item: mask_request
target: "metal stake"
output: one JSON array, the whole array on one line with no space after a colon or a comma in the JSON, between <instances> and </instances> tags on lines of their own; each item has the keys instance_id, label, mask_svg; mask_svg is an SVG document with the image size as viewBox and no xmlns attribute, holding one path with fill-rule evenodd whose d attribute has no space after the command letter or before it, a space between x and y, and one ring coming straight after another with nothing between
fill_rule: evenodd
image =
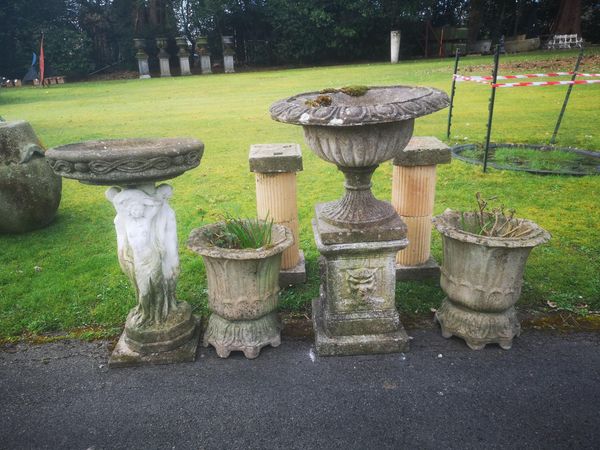
<instances>
[{"instance_id":1,"label":"metal stake","mask_svg":"<svg viewBox=\"0 0 600 450\"><path fill-rule=\"evenodd\" d=\"M495 96L496 89L495 85L497 81L498 70L500 51L500 45L497 45L494 57L494 67L492 77L492 89L490 98L489 103L489 113L487 127L486 143L485 144L484 153L483 172L485 173L487 169L487 164L488 156L492 125Z\"/></svg>"},{"instance_id":2,"label":"metal stake","mask_svg":"<svg viewBox=\"0 0 600 450\"><path fill-rule=\"evenodd\" d=\"M456 49L456 53L455 58L453 76L451 90L451 94L450 101L448 117L447 130L447 139L451 138L450 137L451 129L451 124L453 108L453 104L455 93L456 78L457 73L460 54L459 49Z\"/></svg>"},{"instance_id":3,"label":"metal stake","mask_svg":"<svg viewBox=\"0 0 600 450\"><path fill-rule=\"evenodd\" d=\"M555 143L556 139L561 123L563 117L574 85L572 84L568 86L568 87L562 107L550 142L551 145ZM584 51L583 44L574 68L572 77L570 81L575 81L583 55Z\"/></svg>"}]
</instances>

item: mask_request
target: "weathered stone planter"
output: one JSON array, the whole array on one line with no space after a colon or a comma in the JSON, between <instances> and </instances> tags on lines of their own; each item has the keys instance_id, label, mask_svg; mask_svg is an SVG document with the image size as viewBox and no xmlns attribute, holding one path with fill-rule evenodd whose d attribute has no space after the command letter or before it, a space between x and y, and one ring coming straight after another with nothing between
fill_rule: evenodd
<instances>
[{"instance_id":1,"label":"weathered stone planter","mask_svg":"<svg viewBox=\"0 0 600 450\"><path fill-rule=\"evenodd\" d=\"M395 271L394 260L396 252L407 246L406 227L390 203L376 199L371 191L371 177L378 165L397 156L404 148L412 136L415 118L444 108L449 102L446 93L426 87L392 86L370 88L363 93L338 90L305 93L274 103L270 109L272 119L302 126L308 146L321 158L336 165L345 177L345 196L340 200L316 205L313 226L317 247L322 256L321 295L313 303L313 319L317 352L321 355L342 355L404 351L408 349L408 338L400 322L395 305Z\"/></svg>"},{"instance_id":2,"label":"weathered stone planter","mask_svg":"<svg viewBox=\"0 0 600 450\"><path fill-rule=\"evenodd\" d=\"M193 315L189 304L176 300L175 292L179 270L178 245L175 214L167 202L172 195L172 187L166 184L155 185L156 181L172 178L199 165L204 146L200 141L184 138L169 139L128 139L84 142L55 148L47 152L49 163L57 174L89 184L117 185L106 190L106 196L117 212L114 222L117 236L119 264L136 290L137 304L128 315L123 333L109 360L109 366L116 367L153 363L157 364L194 360L200 331L198 321Z\"/></svg>"},{"instance_id":3,"label":"weathered stone planter","mask_svg":"<svg viewBox=\"0 0 600 450\"><path fill-rule=\"evenodd\" d=\"M262 347L270 344L275 347L280 345L280 334L281 328L276 313L279 296L279 272L282 252L293 244L292 232L284 226L273 224L271 246L256 249L230 249L212 246L206 236L222 224L212 224L193 230L188 241L188 248L201 255L205 264L208 284L208 298L211 314L204 336L204 346L213 345L218 355L223 358L228 357L231 351L242 351L247 358L252 359L257 357Z\"/></svg>"},{"instance_id":4,"label":"weathered stone planter","mask_svg":"<svg viewBox=\"0 0 600 450\"><path fill-rule=\"evenodd\" d=\"M444 255L441 271L441 287L447 296L435 315L436 320L440 323L442 334L446 339L453 335L463 338L469 347L476 350L484 348L486 344L497 343L504 349L510 349L514 337L520 335L520 326L514 306L519 298L522 286L525 264L529 254L534 247L550 240L550 234L531 221L523 221L523 229L529 230L520 237L510 238L480 236L461 230L461 216L459 212L447 210L443 214L433 218L436 229L442 234ZM473 217L473 213L465 213L466 221Z\"/></svg>"},{"instance_id":5,"label":"weathered stone planter","mask_svg":"<svg viewBox=\"0 0 600 450\"><path fill-rule=\"evenodd\" d=\"M26 121L14 121L6 122L0 121L0 233L22 233L47 226L54 218L60 202L62 181L60 177L56 176L46 162L42 146L31 126Z\"/></svg>"}]
</instances>

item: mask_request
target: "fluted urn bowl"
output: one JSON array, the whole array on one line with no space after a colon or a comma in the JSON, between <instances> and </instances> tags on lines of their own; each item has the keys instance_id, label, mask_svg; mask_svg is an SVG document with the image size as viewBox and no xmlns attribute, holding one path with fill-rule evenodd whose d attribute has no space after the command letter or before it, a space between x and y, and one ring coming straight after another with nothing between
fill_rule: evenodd
<instances>
[{"instance_id":1,"label":"fluted urn bowl","mask_svg":"<svg viewBox=\"0 0 600 450\"><path fill-rule=\"evenodd\" d=\"M122 139L89 141L61 146L46 151L46 158L55 173L66 178L76 179L86 184L105 185L134 185L171 179L199 165L203 152L204 146L202 142L192 138L168 138L152 139L141 138L137 139Z\"/></svg>"},{"instance_id":2,"label":"fluted urn bowl","mask_svg":"<svg viewBox=\"0 0 600 450\"><path fill-rule=\"evenodd\" d=\"M317 218L334 227L325 234L325 243L347 240L387 240L404 237L405 227L390 204L376 199L371 192L371 177L378 164L394 158L403 151L412 136L415 118L435 112L449 105L448 96L442 91L427 87L399 86L329 89L318 92L303 93L274 103L269 110L274 120L302 126L307 144L321 158L336 165L344 174L346 193L342 199L317 206ZM373 229L373 233L364 233L369 228ZM338 232L337 228L347 231Z\"/></svg>"}]
</instances>

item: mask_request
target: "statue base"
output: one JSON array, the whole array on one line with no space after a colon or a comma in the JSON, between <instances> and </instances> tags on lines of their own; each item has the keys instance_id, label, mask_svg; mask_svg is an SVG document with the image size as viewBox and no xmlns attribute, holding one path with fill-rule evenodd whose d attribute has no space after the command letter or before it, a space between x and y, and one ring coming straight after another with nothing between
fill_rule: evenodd
<instances>
[{"instance_id":1,"label":"statue base","mask_svg":"<svg viewBox=\"0 0 600 450\"><path fill-rule=\"evenodd\" d=\"M110 368L133 367L147 365L169 364L183 362L191 362L195 361L201 330L200 319L194 316L195 326L190 339L185 342L180 346L172 350L150 353L139 353L132 349L127 343L126 331L123 332L109 359L108 364Z\"/></svg>"}]
</instances>

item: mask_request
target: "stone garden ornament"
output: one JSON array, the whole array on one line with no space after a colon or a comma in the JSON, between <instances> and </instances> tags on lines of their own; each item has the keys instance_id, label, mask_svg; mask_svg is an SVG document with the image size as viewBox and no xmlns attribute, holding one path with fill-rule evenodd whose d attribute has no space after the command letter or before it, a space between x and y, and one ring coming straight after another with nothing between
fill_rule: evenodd
<instances>
[{"instance_id":1,"label":"stone garden ornament","mask_svg":"<svg viewBox=\"0 0 600 450\"><path fill-rule=\"evenodd\" d=\"M260 248L225 248L214 245L210 238L224 225L220 223L207 225L193 230L188 241L188 247L203 257L208 281L208 302L211 313L204 337L204 346L213 345L220 357L227 358L231 351L242 351L247 359L257 358L262 347L269 345L276 347L280 345L281 326L276 313L279 300L279 274L283 252L293 244L293 232L281 225L271 224L271 243Z\"/></svg>"},{"instance_id":2,"label":"stone garden ornament","mask_svg":"<svg viewBox=\"0 0 600 450\"><path fill-rule=\"evenodd\" d=\"M22 121L11 121L5 122L0 119L0 218L0 233L20 233L30 231L47 226L54 218L60 202L62 182L61 178L54 174L46 162L44 149L29 123Z\"/></svg>"},{"instance_id":3,"label":"stone garden ornament","mask_svg":"<svg viewBox=\"0 0 600 450\"><path fill-rule=\"evenodd\" d=\"M500 217L497 226L503 233L510 225L517 230L509 236L486 236L467 231L464 224L475 221L475 213L462 213L448 209L442 214L433 219L435 226L442 236L444 253L440 284L446 296L434 317L439 322L443 337L448 338L454 335L463 338L470 348L476 350L483 349L486 344L497 343L504 349L510 349L514 337L520 335L520 325L514 305L520 297L526 261L532 249L550 240L550 234L536 224L528 220Z\"/></svg>"},{"instance_id":4,"label":"stone garden ornament","mask_svg":"<svg viewBox=\"0 0 600 450\"><path fill-rule=\"evenodd\" d=\"M179 270L178 244L175 213L168 203L173 191L171 185L155 183L175 177L199 165L204 147L200 141L183 138L168 139L133 139L94 141L68 145L48 150L48 159L56 174L90 184L103 185L117 185L106 190L106 196L117 212L114 222L117 236L118 259L123 272L128 276L136 292L137 304L128 315L123 333L109 361L111 367L127 366L148 363L165 363L194 360L199 336L199 324L188 303L176 299L175 291Z\"/></svg>"},{"instance_id":5,"label":"stone garden ornament","mask_svg":"<svg viewBox=\"0 0 600 450\"><path fill-rule=\"evenodd\" d=\"M401 324L395 305L395 254L407 246L406 227L390 203L376 199L371 190L371 178L378 165L397 156L405 147L412 136L415 118L432 113L447 106L450 102L444 92L426 87L396 86L378 87L353 86L300 94L277 102L270 107L271 118L278 121L302 126L308 146L321 158L336 165L345 177L345 193L342 199L316 205L313 227L317 247L321 255L321 295L313 303L313 319L317 352L321 355L338 355L397 352L408 350L408 338Z\"/></svg>"}]
</instances>

